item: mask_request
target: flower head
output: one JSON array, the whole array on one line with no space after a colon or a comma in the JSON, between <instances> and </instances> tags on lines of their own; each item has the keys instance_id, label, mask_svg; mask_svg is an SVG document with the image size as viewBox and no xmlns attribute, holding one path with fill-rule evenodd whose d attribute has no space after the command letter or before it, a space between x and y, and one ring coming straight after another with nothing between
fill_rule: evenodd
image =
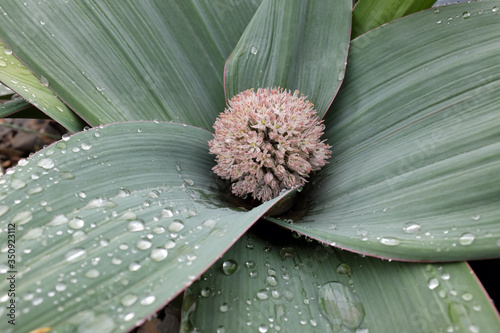
<instances>
[{"instance_id":1,"label":"flower head","mask_svg":"<svg viewBox=\"0 0 500 333\"><path fill-rule=\"evenodd\" d=\"M214 124L215 134L213 139L209 142L210 152L216 155L217 165L212 169L220 178L232 180L232 193L243 198L250 194L257 200L266 201L278 196L282 190L304 185L309 173L324 166L331 153L327 144L319 140L325 128L313 108L313 104L297 91L293 93L280 88L251 90L242 91L231 99L227 108L218 118Z\"/></svg>"}]
</instances>

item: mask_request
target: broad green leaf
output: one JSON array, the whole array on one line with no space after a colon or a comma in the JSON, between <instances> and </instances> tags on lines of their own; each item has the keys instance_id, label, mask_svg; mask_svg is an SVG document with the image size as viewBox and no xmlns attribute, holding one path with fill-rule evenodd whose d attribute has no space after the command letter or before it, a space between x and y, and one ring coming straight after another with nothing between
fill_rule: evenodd
<instances>
[{"instance_id":1,"label":"broad green leaf","mask_svg":"<svg viewBox=\"0 0 500 333\"><path fill-rule=\"evenodd\" d=\"M236 47L227 61L225 71L225 81L226 97L229 99L240 92L252 88L261 88L279 86L293 91L298 90L305 95L314 103L320 118L326 112L343 80L348 47L349 46L352 2L350 0L286 1L265 0L261 5L247 27Z\"/></svg>"},{"instance_id":2,"label":"broad green leaf","mask_svg":"<svg viewBox=\"0 0 500 333\"><path fill-rule=\"evenodd\" d=\"M375 1L371 0L359 0L356 4L353 10L353 14L352 21L353 25L352 30L352 38L356 38L366 32L401 17L423 10L430 8L436 1L434 0L408 0L404 1L392 0L379 0Z\"/></svg>"},{"instance_id":3,"label":"broad green leaf","mask_svg":"<svg viewBox=\"0 0 500 333\"><path fill-rule=\"evenodd\" d=\"M52 91L42 84L45 79L41 76L41 81L33 74L13 55L11 50L7 49L4 45L0 43L0 81L2 81L13 90L15 91L30 103L34 105L70 131L75 132L82 130L85 124L79 117L54 95ZM8 110L3 109L0 114L1 118L20 109L15 109L11 103Z\"/></svg>"},{"instance_id":4,"label":"broad green leaf","mask_svg":"<svg viewBox=\"0 0 500 333\"><path fill-rule=\"evenodd\" d=\"M364 257L301 239L293 239L290 233L264 223L258 223L243 237L195 283L187 290L184 304L182 332L215 332L219 330L227 332L460 332L494 332L500 328L500 323L495 310L470 269L465 263L442 264L421 264L383 261L379 259Z\"/></svg>"},{"instance_id":5,"label":"broad green leaf","mask_svg":"<svg viewBox=\"0 0 500 333\"><path fill-rule=\"evenodd\" d=\"M459 260L498 257L500 253L500 187L497 180L500 172L500 119L498 111L500 100L500 25L499 0L442 7L438 13L431 10L408 16L361 36L352 42L346 79L341 90L325 120L326 128L325 136L332 147L333 156L329 164L311 179L310 189L303 192L305 216L286 217L294 223L278 222L283 225L314 238L357 252L384 257L411 260Z\"/></svg>"},{"instance_id":6,"label":"broad green leaf","mask_svg":"<svg viewBox=\"0 0 500 333\"><path fill-rule=\"evenodd\" d=\"M242 1L228 0L194 0L193 2L196 6L200 15L206 24L218 47L223 58L226 59L230 54L238 42L242 34L250 20L263 0Z\"/></svg>"},{"instance_id":7,"label":"broad green leaf","mask_svg":"<svg viewBox=\"0 0 500 333\"><path fill-rule=\"evenodd\" d=\"M125 332L174 297L190 284L278 200L270 201L248 212L225 202L226 187L219 185L212 172L213 158L208 152L208 141L212 135L205 130L179 124L146 122L131 122L99 127L67 137L25 160L0 179L1 247L8 250L8 235L15 234L15 262L8 262L5 254L0 271L16 276L16 304L20 305L15 327L2 320L0 326L2 332L28 332L38 328L49 327L55 332ZM9 281L4 278L0 282L2 314L12 298L7 293Z\"/></svg>"},{"instance_id":8,"label":"broad green leaf","mask_svg":"<svg viewBox=\"0 0 500 333\"><path fill-rule=\"evenodd\" d=\"M141 120L172 120L210 128L219 112L224 110L224 100L222 78L224 60L214 40L194 3L181 0L169 1L100 1L40 2L36 0L2 3L3 14L0 23L0 32L2 39L14 52L37 76L43 77L48 87L52 90L84 119L93 126L120 121Z\"/></svg>"}]
</instances>

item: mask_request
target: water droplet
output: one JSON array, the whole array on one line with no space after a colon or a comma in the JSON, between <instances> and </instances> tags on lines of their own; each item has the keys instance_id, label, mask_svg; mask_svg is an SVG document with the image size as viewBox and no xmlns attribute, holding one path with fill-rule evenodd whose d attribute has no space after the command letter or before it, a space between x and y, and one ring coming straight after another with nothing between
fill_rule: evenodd
<instances>
[{"instance_id":1,"label":"water droplet","mask_svg":"<svg viewBox=\"0 0 500 333\"><path fill-rule=\"evenodd\" d=\"M26 232L20 239L27 240L37 239L37 238L42 236L43 234L43 229L39 227L35 227L37 228L33 228Z\"/></svg>"},{"instance_id":2,"label":"water droplet","mask_svg":"<svg viewBox=\"0 0 500 333\"><path fill-rule=\"evenodd\" d=\"M145 250L149 249L152 245L152 244L153 243L148 240L142 239L138 241L137 240L136 247L141 250Z\"/></svg>"},{"instance_id":3,"label":"water droplet","mask_svg":"<svg viewBox=\"0 0 500 333\"><path fill-rule=\"evenodd\" d=\"M70 179L74 179L76 177L70 172L66 171L63 171L59 172L59 175L61 179L70 180Z\"/></svg>"},{"instance_id":4,"label":"water droplet","mask_svg":"<svg viewBox=\"0 0 500 333\"><path fill-rule=\"evenodd\" d=\"M225 261L224 261L222 265L222 269L223 273L227 276L234 274L237 271L238 267L238 263L234 260L230 259Z\"/></svg>"},{"instance_id":5,"label":"water droplet","mask_svg":"<svg viewBox=\"0 0 500 333\"><path fill-rule=\"evenodd\" d=\"M466 19L470 17L471 15L471 13L466 11L466 12L463 13L462 16L465 20Z\"/></svg>"},{"instance_id":6,"label":"water droplet","mask_svg":"<svg viewBox=\"0 0 500 333\"><path fill-rule=\"evenodd\" d=\"M140 301L141 304L144 305L148 305L152 304L155 300L155 296L149 295L151 296L147 296Z\"/></svg>"},{"instance_id":7,"label":"water droplet","mask_svg":"<svg viewBox=\"0 0 500 333\"><path fill-rule=\"evenodd\" d=\"M164 218L169 218L173 216L174 215L172 211L169 209L163 209L161 212L161 217Z\"/></svg>"},{"instance_id":8,"label":"water droplet","mask_svg":"<svg viewBox=\"0 0 500 333\"><path fill-rule=\"evenodd\" d=\"M31 188L26 191L27 194L31 195L43 192L44 189L40 186L36 186Z\"/></svg>"},{"instance_id":9,"label":"water droplet","mask_svg":"<svg viewBox=\"0 0 500 333\"><path fill-rule=\"evenodd\" d=\"M496 12L500 9L499 8L498 6L494 6L492 9L492 12Z\"/></svg>"},{"instance_id":10,"label":"water droplet","mask_svg":"<svg viewBox=\"0 0 500 333\"><path fill-rule=\"evenodd\" d=\"M291 247L283 247L280 251L280 256L283 261L287 258L294 258L296 255L295 250Z\"/></svg>"},{"instance_id":11,"label":"water droplet","mask_svg":"<svg viewBox=\"0 0 500 333\"><path fill-rule=\"evenodd\" d=\"M348 287L338 282L330 282L323 285L319 290L318 300L320 311L330 322L332 324L335 331L340 331L341 324L350 329L355 329L359 327L364 317L365 313L364 307L357 295L352 292Z\"/></svg>"},{"instance_id":12,"label":"water droplet","mask_svg":"<svg viewBox=\"0 0 500 333\"><path fill-rule=\"evenodd\" d=\"M189 186L193 186L194 185L194 181L193 180L189 178L186 178L182 180Z\"/></svg>"},{"instance_id":13,"label":"water droplet","mask_svg":"<svg viewBox=\"0 0 500 333\"><path fill-rule=\"evenodd\" d=\"M127 228L128 231L133 232L141 231L145 229L145 227L144 223L140 220L133 220L128 223Z\"/></svg>"},{"instance_id":14,"label":"water droplet","mask_svg":"<svg viewBox=\"0 0 500 333\"><path fill-rule=\"evenodd\" d=\"M403 231L407 233L416 233L420 230L421 226L420 224L413 222L410 221L410 222L405 223L403 226Z\"/></svg>"},{"instance_id":15,"label":"water droplet","mask_svg":"<svg viewBox=\"0 0 500 333\"><path fill-rule=\"evenodd\" d=\"M162 226L155 226L152 231L153 231L153 233L157 234L161 234L165 232L165 228Z\"/></svg>"},{"instance_id":16,"label":"water droplet","mask_svg":"<svg viewBox=\"0 0 500 333\"><path fill-rule=\"evenodd\" d=\"M208 219L203 222L203 226L209 228L214 228L216 224L216 221L212 219Z\"/></svg>"},{"instance_id":17,"label":"water droplet","mask_svg":"<svg viewBox=\"0 0 500 333\"><path fill-rule=\"evenodd\" d=\"M473 220L477 220L476 221L480 219L480 214L472 214L472 216L471 216Z\"/></svg>"},{"instance_id":18,"label":"water droplet","mask_svg":"<svg viewBox=\"0 0 500 333\"><path fill-rule=\"evenodd\" d=\"M342 263L338 265L336 271L340 274L346 274L350 276L352 274L352 270L350 266L344 263Z\"/></svg>"},{"instance_id":19,"label":"water droplet","mask_svg":"<svg viewBox=\"0 0 500 333\"><path fill-rule=\"evenodd\" d=\"M138 271L141 267L141 265L140 264L136 262L131 262L128 268L131 272Z\"/></svg>"},{"instance_id":20,"label":"water droplet","mask_svg":"<svg viewBox=\"0 0 500 333\"><path fill-rule=\"evenodd\" d=\"M211 292L211 289L208 287L203 288L200 292L200 295L205 298L210 296Z\"/></svg>"},{"instance_id":21,"label":"water droplet","mask_svg":"<svg viewBox=\"0 0 500 333\"><path fill-rule=\"evenodd\" d=\"M88 278L97 278L100 274L100 272L96 269L90 269L90 270L86 272L84 276Z\"/></svg>"},{"instance_id":22,"label":"water droplet","mask_svg":"<svg viewBox=\"0 0 500 333\"><path fill-rule=\"evenodd\" d=\"M132 305L136 302L138 298L136 295L132 294L127 294L120 301L123 306L128 307Z\"/></svg>"},{"instance_id":23,"label":"water droplet","mask_svg":"<svg viewBox=\"0 0 500 333\"><path fill-rule=\"evenodd\" d=\"M26 183L23 181L19 179L13 179L10 185L12 189L17 190L26 187Z\"/></svg>"},{"instance_id":24,"label":"water droplet","mask_svg":"<svg viewBox=\"0 0 500 333\"><path fill-rule=\"evenodd\" d=\"M81 149L87 151L85 150L90 150L91 148L91 144L88 142L83 142L81 145Z\"/></svg>"},{"instance_id":25,"label":"water droplet","mask_svg":"<svg viewBox=\"0 0 500 333\"><path fill-rule=\"evenodd\" d=\"M67 252L65 256L66 261L71 262L77 261L78 260L82 258L86 254L86 250L82 248L76 248Z\"/></svg>"},{"instance_id":26,"label":"water droplet","mask_svg":"<svg viewBox=\"0 0 500 333\"><path fill-rule=\"evenodd\" d=\"M343 80L345 76L345 72L344 68L343 68L339 69L339 70L337 78L338 81L342 81Z\"/></svg>"},{"instance_id":27,"label":"water droplet","mask_svg":"<svg viewBox=\"0 0 500 333\"><path fill-rule=\"evenodd\" d=\"M463 233L459 238L459 243L464 246L472 244L475 239L475 237L473 234L469 233Z\"/></svg>"},{"instance_id":28,"label":"water droplet","mask_svg":"<svg viewBox=\"0 0 500 333\"><path fill-rule=\"evenodd\" d=\"M68 226L73 229L81 229L84 225L84 220L78 217L74 217L68 222Z\"/></svg>"},{"instance_id":29,"label":"water droplet","mask_svg":"<svg viewBox=\"0 0 500 333\"><path fill-rule=\"evenodd\" d=\"M255 55L256 54L258 53L258 48L254 46L252 46L250 52Z\"/></svg>"},{"instance_id":30,"label":"water droplet","mask_svg":"<svg viewBox=\"0 0 500 333\"><path fill-rule=\"evenodd\" d=\"M441 274L441 279L445 280L449 280L450 278L450 274L446 272Z\"/></svg>"},{"instance_id":31,"label":"water droplet","mask_svg":"<svg viewBox=\"0 0 500 333\"><path fill-rule=\"evenodd\" d=\"M10 208L8 206L4 205L3 205L1 206L0 207L0 216L4 215Z\"/></svg>"},{"instance_id":32,"label":"water droplet","mask_svg":"<svg viewBox=\"0 0 500 333\"><path fill-rule=\"evenodd\" d=\"M108 199L104 198L97 198L89 201L89 202L82 208L87 209L106 208L107 209L116 207L118 205L116 203Z\"/></svg>"},{"instance_id":33,"label":"water droplet","mask_svg":"<svg viewBox=\"0 0 500 333\"><path fill-rule=\"evenodd\" d=\"M47 87L49 86L49 82L47 78L42 75L41 77L40 75L40 81L43 85Z\"/></svg>"},{"instance_id":34,"label":"water droplet","mask_svg":"<svg viewBox=\"0 0 500 333\"><path fill-rule=\"evenodd\" d=\"M0 61L0 67L6 67L7 65L7 63L5 61L1 60Z\"/></svg>"},{"instance_id":35,"label":"water droplet","mask_svg":"<svg viewBox=\"0 0 500 333\"><path fill-rule=\"evenodd\" d=\"M432 290L437 288L439 285L440 284L438 279L434 277L429 279L427 284L428 288Z\"/></svg>"},{"instance_id":36,"label":"water droplet","mask_svg":"<svg viewBox=\"0 0 500 333\"><path fill-rule=\"evenodd\" d=\"M50 226L56 226L65 224L69 221L67 217L65 215L61 214L54 216L51 220L47 225Z\"/></svg>"},{"instance_id":37,"label":"water droplet","mask_svg":"<svg viewBox=\"0 0 500 333\"><path fill-rule=\"evenodd\" d=\"M380 239L380 243L384 245L391 246L396 246L400 244L401 242L402 241L396 238L390 237L383 237Z\"/></svg>"},{"instance_id":38,"label":"water droplet","mask_svg":"<svg viewBox=\"0 0 500 333\"><path fill-rule=\"evenodd\" d=\"M265 290L261 290L257 292L256 297L260 300L267 300L269 297L268 292Z\"/></svg>"},{"instance_id":39,"label":"water droplet","mask_svg":"<svg viewBox=\"0 0 500 333\"><path fill-rule=\"evenodd\" d=\"M67 286L67 285L61 282L60 282L55 285L55 289L57 292L61 292L65 290L66 290Z\"/></svg>"},{"instance_id":40,"label":"water droplet","mask_svg":"<svg viewBox=\"0 0 500 333\"><path fill-rule=\"evenodd\" d=\"M463 300L467 301L467 302L472 300L473 298L473 294L466 292L463 294L461 295L463 296L461 296Z\"/></svg>"},{"instance_id":41,"label":"water droplet","mask_svg":"<svg viewBox=\"0 0 500 333\"><path fill-rule=\"evenodd\" d=\"M229 309L229 305L226 303L224 303L220 305L219 310L224 313L228 311Z\"/></svg>"},{"instance_id":42,"label":"water droplet","mask_svg":"<svg viewBox=\"0 0 500 333\"><path fill-rule=\"evenodd\" d=\"M261 326L260 324L258 329L259 333L264 333L268 332L268 328L267 325L263 324Z\"/></svg>"},{"instance_id":43,"label":"water droplet","mask_svg":"<svg viewBox=\"0 0 500 333\"><path fill-rule=\"evenodd\" d=\"M169 240L165 243L164 248L167 249L171 249L175 247L176 243L172 240Z\"/></svg>"},{"instance_id":44,"label":"water droplet","mask_svg":"<svg viewBox=\"0 0 500 333\"><path fill-rule=\"evenodd\" d=\"M29 211L25 211L17 213L13 218L12 217L11 223L22 225L31 221L32 217L32 213Z\"/></svg>"},{"instance_id":45,"label":"water droplet","mask_svg":"<svg viewBox=\"0 0 500 333\"><path fill-rule=\"evenodd\" d=\"M268 276L266 279L266 284L273 287L277 285L278 283L278 282L275 276Z\"/></svg>"},{"instance_id":46,"label":"water droplet","mask_svg":"<svg viewBox=\"0 0 500 333\"><path fill-rule=\"evenodd\" d=\"M184 228L184 225L182 221L180 220L174 220L168 227L167 229L169 232L176 233L180 231Z\"/></svg>"},{"instance_id":47,"label":"water droplet","mask_svg":"<svg viewBox=\"0 0 500 333\"><path fill-rule=\"evenodd\" d=\"M151 251L151 255L150 256L153 261L157 261L158 262L163 260L168 256L168 252L166 249L162 248L156 248Z\"/></svg>"}]
</instances>

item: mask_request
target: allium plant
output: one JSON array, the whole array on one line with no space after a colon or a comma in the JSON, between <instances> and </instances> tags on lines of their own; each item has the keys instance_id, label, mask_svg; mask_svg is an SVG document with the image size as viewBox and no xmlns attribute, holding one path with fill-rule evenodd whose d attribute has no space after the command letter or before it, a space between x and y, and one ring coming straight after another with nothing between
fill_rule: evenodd
<instances>
[{"instance_id":1,"label":"allium plant","mask_svg":"<svg viewBox=\"0 0 500 333\"><path fill-rule=\"evenodd\" d=\"M33 117L44 112L74 133L25 159L0 178L1 259L0 264L0 332L127 332L173 300L182 300L182 331L227 332L497 332L500 328L497 312L465 260L494 258L500 255L500 188L496 180L500 171L500 65L500 0L449 5L413 13L431 6L433 1L358 1L354 9L348 0L158 1L78 0L66 1L0 1L0 79L21 96L1 106L2 116L15 112ZM270 216L277 206L285 207L280 216ZM245 201L232 193L253 198Z\"/></svg>"}]
</instances>

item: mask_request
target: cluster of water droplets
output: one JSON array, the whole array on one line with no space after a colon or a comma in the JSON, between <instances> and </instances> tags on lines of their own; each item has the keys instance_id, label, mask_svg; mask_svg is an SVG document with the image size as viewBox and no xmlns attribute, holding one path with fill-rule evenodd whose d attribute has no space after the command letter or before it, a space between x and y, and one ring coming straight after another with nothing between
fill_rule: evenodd
<instances>
[{"instance_id":1,"label":"cluster of water droplets","mask_svg":"<svg viewBox=\"0 0 500 333\"><path fill-rule=\"evenodd\" d=\"M337 280L331 280L333 276L319 278L314 271L318 258L333 259L331 248L320 245L306 257L302 257L304 249L291 246L276 246L247 235L244 246L249 258L245 260L232 258L230 252L205 273L192 289L195 306L188 311L192 328L206 330L210 326L202 326L208 323L198 323L196 316L196 311L204 312L214 305L218 308L220 323L215 320L213 329L219 332L229 332L236 329L232 323L249 326L257 332L287 332L293 330L317 328L323 330L329 326L332 332L345 332L368 333L368 329L362 325L365 314L364 306L352 287L352 269L348 264L332 260L337 263ZM242 294L232 290L242 278L245 283L245 289L255 292L245 299L240 298ZM311 286L303 286L304 280L311 281ZM239 319L234 321L236 314Z\"/></svg>"}]
</instances>

